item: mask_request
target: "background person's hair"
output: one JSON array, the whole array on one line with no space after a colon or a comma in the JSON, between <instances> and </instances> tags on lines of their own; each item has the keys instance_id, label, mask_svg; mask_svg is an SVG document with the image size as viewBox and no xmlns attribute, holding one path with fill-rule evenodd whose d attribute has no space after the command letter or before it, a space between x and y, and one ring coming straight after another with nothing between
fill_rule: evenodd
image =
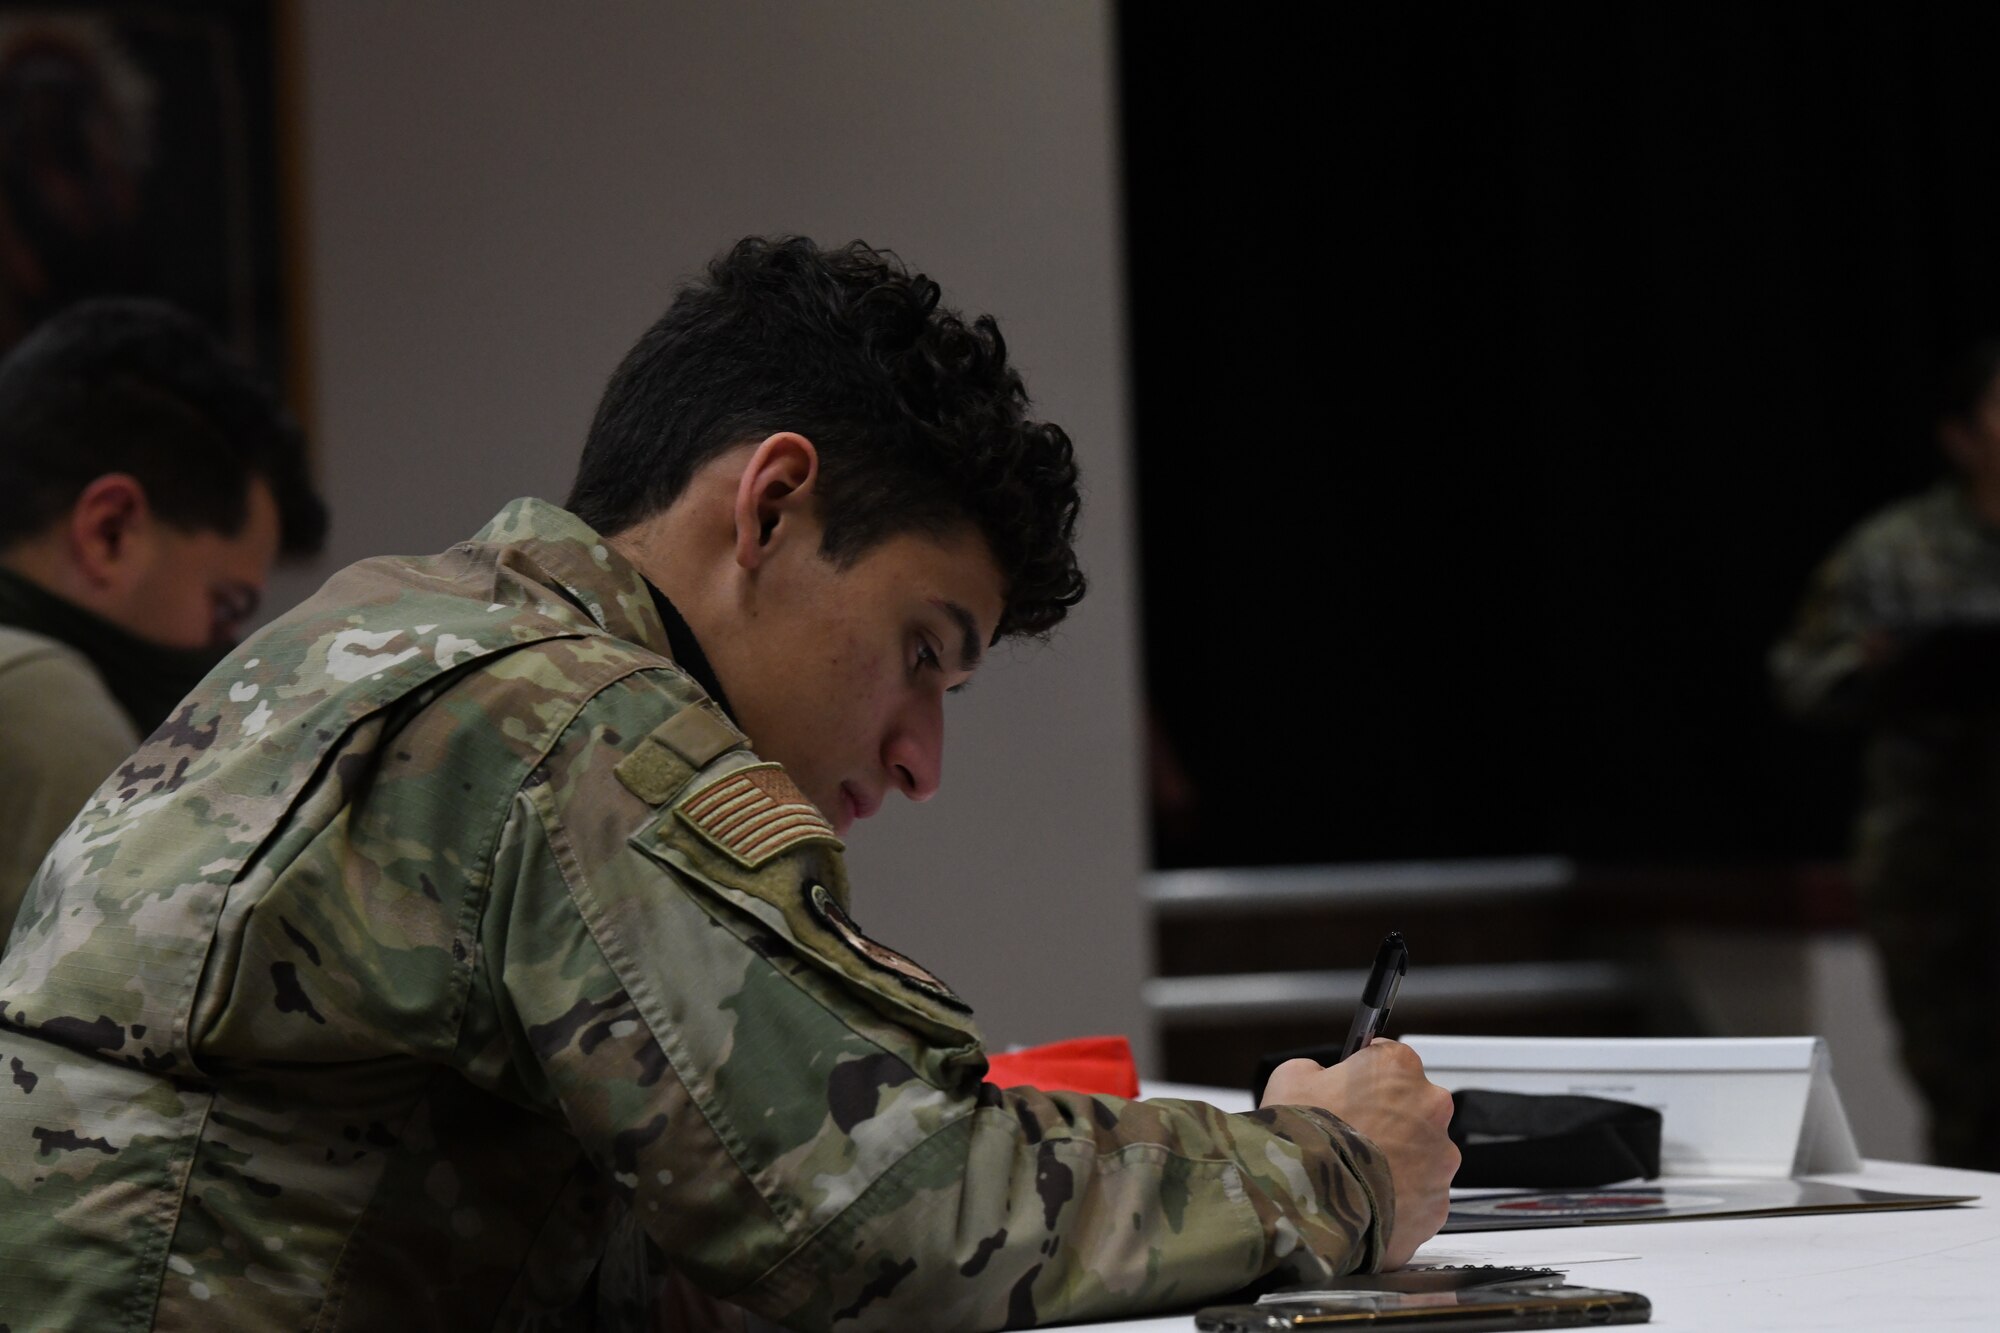
<instances>
[{"instance_id":1,"label":"background person's hair","mask_svg":"<svg viewBox=\"0 0 2000 1333\"><path fill-rule=\"evenodd\" d=\"M48 319L0 361L0 550L42 533L68 513L87 484L106 474L129 473L143 486L153 514L179 530L239 534L247 521L250 481L260 477L272 488L279 514L283 555L313 555L324 543L327 513L307 474L301 432L267 387L192 317L164 302L103 298L79 303Z\"/></svg>"},{"instance_id":2,"label":"background person's hair","mask_svg":"<svg viewBox=\"0 0 2000 1333\"><path fill-rule=\"evenodd\" d=\"M941 304L938 284L859 242L824 251L805 238L752 238L710 263L706 280L685 287L614 372L596 412L567 506L599 531L613 535L670 506L702 465L734 446L793 430L812 440L819 454L818 513L824 528L823 555L844 566L889 536L912 532L939 536L968 521L986 538L1005 580L1007 604L999 634L1041 634L1056 625L1085 592L1072 544L1079 502L1074 451L1060 427L1026 418L1027 395L990 315L968 322Z\"/></svg>"}]
</instances>

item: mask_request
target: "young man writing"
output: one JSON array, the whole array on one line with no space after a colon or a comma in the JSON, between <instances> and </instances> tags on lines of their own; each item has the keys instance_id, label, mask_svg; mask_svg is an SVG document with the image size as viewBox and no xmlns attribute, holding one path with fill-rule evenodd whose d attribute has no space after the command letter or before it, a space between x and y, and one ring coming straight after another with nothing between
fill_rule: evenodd
<instances>
[{"instance_id":1,"label":"young man writing","mask_svg":"<svg viewBox=\"0 0 2000 1333\"><path fill-rule=\"evenodd\" d=\"M641 1227L663 1262L704 1290L790 1327L981 1329L1137 1311L1227 1290L1274 1270L1303 1277L1400 1262L1440 1224L1455 1153L1443 1134L1450 1102L1393 1043L1330 1070L1288 1065L1260 1113L992 1087L968 1009L935 975L863 934L851 915L839 841L892 793L923 800L940 781L944 701L996 637L1045 631L1077 600L1075 467L1062 431L1033 421L996 329L940 309L935 284L860 246L829 253L797 240L743 242L682 294L612 377L566 509L524 500L442 557L359 564L238 651L103 790L58 844L0 973L0 1057L20 1064L0 1099L0 1313L17 1327L170 1323L224 1310L242 1324L325 1328L579 1326L631 1289L624 1239Z\"/></svg>"}]
</instances>

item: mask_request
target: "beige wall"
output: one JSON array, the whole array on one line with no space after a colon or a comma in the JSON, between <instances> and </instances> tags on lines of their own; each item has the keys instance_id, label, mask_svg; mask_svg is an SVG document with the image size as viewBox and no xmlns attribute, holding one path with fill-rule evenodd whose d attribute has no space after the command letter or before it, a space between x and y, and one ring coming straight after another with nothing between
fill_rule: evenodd
<instances>
[{"instance_id":1,"label":"beige wall","mask_svg":"<svg viewBox=\"0 0 2000 1333\"><path fill-rule=\"evenodd\" d=\"M561 497L603 378L684 276L739 234L784 231L891 246L944 283L948 300L998 316L1044 414L1066 425L1077 442L1088 486L1083 551L1094 592L1053 647L1002 654L952 707L944 794L922 810L900 803L857 834L851 860L863 927L932 967L972 1001L996 1044L1107 1030L1141 1033L1140 814L1136 681L1109 9L1100 3L609 3L345 1L302 6L307 305L318 453L335 523L328 558L274 590L293 601L337 565L374 553L436 550L466 535L515 494Z\"/></svg>"}]
</instances>

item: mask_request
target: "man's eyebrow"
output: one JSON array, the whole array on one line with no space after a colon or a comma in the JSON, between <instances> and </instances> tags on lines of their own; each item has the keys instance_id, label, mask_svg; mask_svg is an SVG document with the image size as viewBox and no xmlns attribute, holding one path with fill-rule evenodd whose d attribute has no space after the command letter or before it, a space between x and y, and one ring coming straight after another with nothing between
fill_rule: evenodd
<instances>
[{"instance_id":1,"label":"man's eyebrow","mask_svg":"<svg viewBox=\"0 0 2000 1333\"><path fill-rule=\"evenodd\" d=\"M978 667L983 658L983 646L974 616L963 606L950 600L933 598L931 602L945 612L959 628L961 635L959 654L959 666L961 671L970 672Z\"/></svg>"}]
</instances>

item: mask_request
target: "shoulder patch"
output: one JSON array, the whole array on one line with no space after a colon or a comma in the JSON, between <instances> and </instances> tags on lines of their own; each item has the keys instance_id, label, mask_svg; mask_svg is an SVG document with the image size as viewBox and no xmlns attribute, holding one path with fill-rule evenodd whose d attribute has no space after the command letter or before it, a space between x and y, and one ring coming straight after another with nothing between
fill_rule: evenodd
<instances>
[{"instance_id":1,"label":"shoulder patch","mask_svg":"<svg viewBox=\"0 0 2000 1333\"><path fill-rule=\"evenodd\" d=\"M874 970L891 974L900 982L957 1011L970 1015L972 1008L932 973L907 957L863 934L827 888L814 880L803 885L807 904L818 921Z\"/></svg>"},{"instance_id":2,"label":"shoulder patch","mask_svg":"<svg viewBox=\"0 0 2000 1333\"><path fill-rule=\"evenodd\" d=\"M832 825L777 764L760 764L733 770L679 800L674 812L702 837L744 867L754 870L793 846L810 841L823 841L842 846Z\"/></svg>"}]
</instances>

